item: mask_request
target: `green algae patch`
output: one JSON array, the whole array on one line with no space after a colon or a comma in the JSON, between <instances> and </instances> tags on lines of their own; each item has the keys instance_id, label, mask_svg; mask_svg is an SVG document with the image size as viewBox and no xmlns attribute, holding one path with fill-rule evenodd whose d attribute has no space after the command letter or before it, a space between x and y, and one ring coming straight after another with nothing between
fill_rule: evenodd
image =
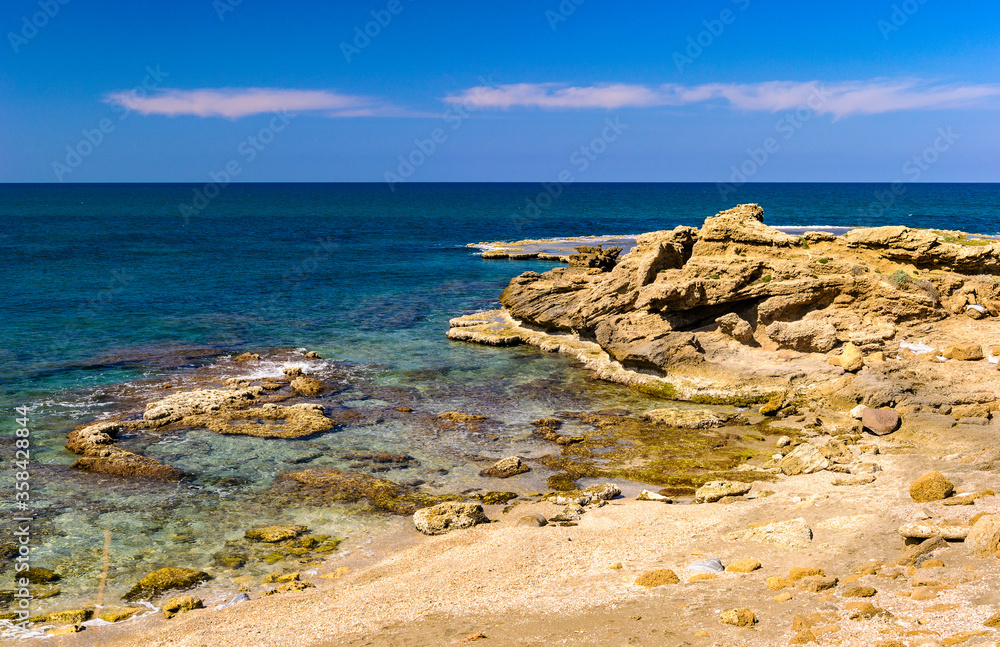
<instances>
[{"instance_id":1,"label":"green algae patch","mask_svg":"<svg viewBox=\"0 0 1000 647\"><path fill-rule=\"evenodd\" d=\"M563 446L561 454L542 457L539 462L559 472L548 479L548 486L554 490L563 491L575 488L575 481L582 478L620 478L664 487L664 494L675 496L689 494L706 482L713 480L731 480L746 481L768 479L769 475L756 472L735 472L736 468L751 459L768 454L773 442L768 442L765 428L756 427L741 437L734 427L702 430L683 429L654 423L635 417L597 413L567 413L564 417L575 418L593 429L586 433L582 442Z\"/></svg>"},{"instance_id":2,"label":"green algae patch","mask_svg":"<svg viewBox=\"0 0 1000 647\"><path fill-rule=\"evenodd\" d=\"M759 404L765 402L771 398L774 394L752 395L740 395L714 396L703 394L691 396L686 401L696 404L712 405L719 406L733 406L746 407Z\"/></svg>"},{"instance_id":3,"label":"green algae patch","mask_svg":"<svg viewBox=\"0 0 1000 647\"><path fill-rule=\"evenodd\" d=\"M630 388L640 393L653 397L669 400L676 400L678 394L675 386L667 382L650 382L648 383L635 383L630 385Z\"/></svg>"}]
</instances>

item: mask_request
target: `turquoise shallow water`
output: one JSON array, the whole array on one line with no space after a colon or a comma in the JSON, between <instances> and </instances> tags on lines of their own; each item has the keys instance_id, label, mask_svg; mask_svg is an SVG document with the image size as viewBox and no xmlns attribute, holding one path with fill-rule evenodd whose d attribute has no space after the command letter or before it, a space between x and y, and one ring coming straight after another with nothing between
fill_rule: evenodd
<instances>
[{"instance_id":1,"label":"turquoise shallow water","mask_svg":"<svg viewBox=\"0 0 1000 647\"><path fill-rule=\"evenodd\" d=\"M1000 185L908 185L892 199L886 185L824 184L748 185L724 199L713 184L655 185L570 185L552 200L538 184L400 185L394 193L382 185L233 185L187 221L178 210L196 187L187 185L0 185L0 280L0 405L5 451L13 457L13 408L27 406L33 435L32 513L37 515L34 562L62 573L61 595L37 604L38 609L58 609L94 599L105 528L113 532L108 596L120 596L139 576L167 564L205 568L222 543L258 523L295 521L337 536L359 537L387 523L348 506L279 507L268 495L274 475L308 466L351 467L342 454L364 450L386 450L413 455L419 464L384 475L396 481L422 479L428 492L453 492L482 486L474 456L537 455L547 450L530 439L530 420L558 411L648 404L633 394L591 381L568 360L527 349L491 349L451 342L444 338L448 317L491 307L510 278L523 271L551 269L549 262L483 261L466 243L534 237L636 233L693 224L738 202L761 202L767 223L781 226L902 224L996 234L1000 229ZM405 404L424 411L466 410L486 414L504 423L489 434L432 433L391 417L297 442L222 436L203 430L125 438L124 444L192 473L193 479L177 484L148 484L69 470L75 456L63 448L66 433L79 424L111 414L122 401L136 402L161 380L183 381L228 354L299 348L315 349L333 363L320 366L344 389L336 397L344 406L368 409ZM539 471L504 484L504 489L536 489L546 474ZM218 571L219 596L233 592L231 573ZM5 562L0 590L12 588L12 568ZM281 372L278 363L246 370ZM2 476L7 493L14 473L7 469Z\"/></svg>"}]
</instances>

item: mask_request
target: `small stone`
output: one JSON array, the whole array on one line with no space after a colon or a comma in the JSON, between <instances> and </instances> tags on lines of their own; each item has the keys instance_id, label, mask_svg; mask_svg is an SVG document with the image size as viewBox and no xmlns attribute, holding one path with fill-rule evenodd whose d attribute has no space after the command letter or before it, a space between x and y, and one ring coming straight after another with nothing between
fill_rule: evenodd
<instances>
[{"instance_id":1,"label":"small stone","mask_svg":"<svg viewBox=\"0 0 1000 647\"><path fill-rule=\"evenodd\" d=\"M874 596L877 592L873 587L863 586L857 586L846 590L840 594L844 597L865 598Z\"/></svg>"},{"instance_id":2,"label":"small stone","mask_svg":"<svg viewBox=\"0 0 1000 647\"><path fill-rule=\"evenodd\" d=\"M672 584L676 584L680 581L677 575L671 569L660 569L644 573L635 580L635 584L649 588Z\"/></svg>"},{"instance_id":3,"label":"small stone","mask_svg":"<svg viewBox=\"0 0 1000 647\"><path fill-rule=\"evenodd\" d=\"M162 605L162 610L163 614L166 619L170 619L178 614L204 608L203 600L192 596L181 596L172 598Z\"/></svg>"},{"instance_id":4,"label":"small stone","mask_svg":"<svg viewBox=\"0 0 1000 647\"><path fill-rule=\"evenodd\" d=\"M248 352L244 352L234 357L233 361L242 363L252 361L256 361L260 359L259 354L252 353Z\"/></svg>"},{"instance_id":5,"label":"small stone","mask_svg":"<svg viewBox=\"0 0 1000 647\"><path fill-rule=\"evenodd\" d=\"M925 601L935 599L937 598L937 594L933 589L926 587L919 587L913 591L910 597L912 600L921 601Z\"/></svg>"},{"instance_id":6,"label":"small stone","mask_svg":"<svg viewBox=\"0 0 1000 647\"><path fill-rule=\"evenodd\" d=\"M761 568L761 564L758 560L750 558L742 558L727 565L725 570L728 572L743 573L749 573Z\"/></svg>"},{"instance_id":7,"label":"small stone","mask_svg":"<svg viewBox=\"0 0 1000 647\"><path fill-rule=\"evenodd\" d=\"M830 462L817 447L808 443L803 443L795 448L780 461L779 466L782 472L789 476L801 474L809 474L829 468Z\"/></svg>"},{"instance_id":8,"label":"small stone","mask_svg":"<svg viewBox=\"0 0 1000 647\"><path fill-rule=\"evenodd\" d=\"M75 624L49 630L45 635L52 636L56 636L74 634L85 630L85 625Z\"/></svg>"},{"instance_id":9,"label":"small stone","mask_svg":"<svg viewBox=\"0 0 1000 647\"><path fill-rule=\"evenodd\" d=\"M530 514L520 517L516 523L517 526L542 527L548 524L547 518L540 514Z\"/></svg>"},{"instance_id":10,"label":"small stone","mask_svg":"<svg viewBox=\"0 0 1000 647\"><path fill-rule=\"evenodd\" d=\"M814 642L819 642L814 633L808 629L804 629L799 631L789 640L789 644L806 644Z\"/></svg>"},{"instance_id":11,"label":"small stone","mask_svg":"<svg viewBox=\"0 0 1000 647\"><path fill-rule=\"evenodd\" d=\"M789 588L793 586L793 584L788 578L777 576L766 577L766 584L770 590L777 591L785 588Z\"/></svg>"},{"instance_id":12,"label":"small stone","mask_svg":"<svg viewBox=\"0 0 1000 647\"><path fill-rule=\"evenodd\" d=\"M623 564L621 562L617 562L608 566L609 569L614 570L620 570L623 568Z\"/></svg>"},{"instance_id":13,"label":"small stone","mask_svg":"<svg viewBox=\"0 0 1000 647\"><path fill-rule=\"evenodd\" d=\"M961 361L975 361L982 360L984 357L982 346L971 343L957 344L947 347L942 351L942 355L947 359L951 359Z\"/></svg>"},{"instance_id":14,"label":"small stone","mask_svg":"<svg viewBox=\"0 0 1000 647\"><path fill-rule=\"evenodd\" d=\"M880 409L864 408L861 419L863 427L875 435L881 436L886 435L895 431L899 428L901 422L900 417L898 412L892 409L884 408Z\"/></svg>"},{"instance_id":15,"label":"small stone","mask_svg":"<svg viewBox=\"0 0 1000 647\"><path fill-rule=\"evenodd\" d=\"M468 502L459 502L449 501L418 510L413 514L413 521L417 529L424 534L433 535L442 534L452 530L469 528L475 525L489 522L480 504Z\"/></svg>"},{"instance_id":16,"label":"small stone","mask_svg":"<svg viewBox=\"0 0 1000 647\"><path fill-rule=\"evenodd\" d=\"M480 476L498 478L507 478L530 471L530 467L523 463L522 458L515 456L511 456L500 460L490 467L480 472Z\"/></svg>"},{"instance_id":17,"label":"small stone","mask_svg":"<svg viewBox=\"0 0 1000 647\"><path fill-rule=\"evenodd\" d=\"M689 577L688 582L692 583L700 581L713 580L718 578L718 575L714 574L706 573L699 573Z\"/></svg>"},{"instance_id":18,"label":"small stone","mask_svg":"<svg viewBox=\"0 0 1000 647\"><path fill-rule=\"evenodd\" d=\"M784 602L788 601L792 599L792 594L786 591L773 596L774 602Z\"/></svg>"},{"instance_id":19,"label":"small stone","mask_svg":"<svg viewBox=\"0 0 1000 647\"><path fill-rule=\"evenodd\" d=\"M138 608L122 608L120 609L111 609L103 612L98 617L106 622L114 623L127 620L144 609Z\"/></svg>"},{"instance_id":20,"label":"small stone","mask_svg":"<svg viewBox=\"0 0 1000 647\"><path fill-rule=\"evenodd\" d=\"M315 351L309 351L305 353L304 352L304 357L310 359L321 359L321 357L319 353Z\"/></svg>"},{"instance_id":21,"label":"small stone","mask_svg":"<svg viewBox=\"0 0 1000 647\"><path fill-rule=\"evenodd\" d=\"M732 481L715 481L706 483L695 492L694 503L710 503L718 501L723 498L729 496L742 496L749 492L752 488L752 484Z\"/></svg>"},{"instance_id":22,"label":"small stone","mask_svg":"<svg viewBox=\"0 0 1000 647\"><path fill-rule=\"evenodd\" d=\"M671 504L674 501L670 498L661 494L652 492L648 490L643 490L638 496L636 500L641 501L653 501Z\"/></svg>"},{"instance_id":23,"label":"small stone","mask_svg":"<svg viewBox=\"0 0 1000 647\"><path fill-rule=\"evenodd\" d=\"M858 372L864 365L864 359L860 349L854 344L848 341L844 346L840 355L830 357L828 360L830 364L842 367L845 371L852 372Z\"/></svg>"},{"instance_id":24,"label":"small stone","mask_svg":"<svg viewBox=\"0 0 1000 647\"><path fill-rule=\"evenodd\" d=\"M908 547L901 558L897 561L897 565L902 566L908 566L916 564L923 555L928 554L934 551L947 546L947 542L939 535L927 539L919 544L913 545Z\"/></svg>"},{"instance_id":25,"label":"small stone","mask_svg":"<svg viewBox=\"0 0 1000 647\"><path fill-rule=\"evenodd\" d=\"M854 602L846 605L846 609L849 613L849 618L854 620L865 619L869 619L885 612L875 606L870 602Z\"/></svg>"},{"instance_id":26,"label":"small stone","mask_svg":"<svg viewBox=\"0 0 1000 647\"><path fill-rule=\"evenodd\" d=\"M951 495L954 491L954 485L943 475L939 472L934 471L923 475L911 483L909 490L912 499L916 502L930 502L943 499Z\"/></svg>"},{"instance_id":27,"label":"small stone","mask_svg":"<svg viewBox=\"0 0 1000 647\"><path fill-rule=\"evenodd\" d=\"M93 609L79 609L75 610L66 610L47 614L46 621L54 624L76 624L88 621L93 617Z\"/></svg>"},{"instance_id":28,"label":"small stone","mask_svg":"<svg viewBox=\"0 0 1000 647\"><path fill-rule=\"evenodd\" d=\"M756 615L749 609L744 607L725 611L720 616L720 622L734 626L741 627L752 626L757 623Z\"/></svg>"},{"instance_id":29,"label":"small stone","mask_svg":"<svg viewBox=\"0 0 1000 647\"><path fill-rule=\"evenodd\" d=\"M864 405L858 405L852 409L849 413L850 416L854 418L859 420L861 419L865 409L869 408Z\"/></svg>"},{"instance_id":30,"label":"small stone","mask_svg":"<svg viewBox=\"0 0 1000 647\"><path fill-rule=\"evenodd\" d=\"M787 436L782 436L776 441L775 448L783 448L789 446L791 442L791 438Z\"/></svg>"},{"instance_id":31,"label":"small stone","mask_svg":"<svg viewBox=\"0 0 1000 647\"><path fill-rule=\"evenodd\" d=\"M794 567L790 569L788 579L793 582L795 582L805 577L814 576L824 577L825 575L824 569L811 567Z\"/></svg>"},{"instance_id":32,"label":"small stone","mask_svg":"<svg viewBox=\"0 0 1000 647\"><path fill-rule=\"evenodd\" d=\"M796 584L796 588L810 592L817 593L834 588L838 583L838 579L834 577L808 576L800 579Z\"/></svg>"},{"instance_id":33,"label":"small stone","mask_svg":"<svg viewBox=\"0 0 1000 647\"><path fill-rule=\"evenodd\" d=\"M945 565L943 561L939 559L930 559L926 560L920 564L920 568L933 568L944 567Z\"/></svg>"}]
</instances>

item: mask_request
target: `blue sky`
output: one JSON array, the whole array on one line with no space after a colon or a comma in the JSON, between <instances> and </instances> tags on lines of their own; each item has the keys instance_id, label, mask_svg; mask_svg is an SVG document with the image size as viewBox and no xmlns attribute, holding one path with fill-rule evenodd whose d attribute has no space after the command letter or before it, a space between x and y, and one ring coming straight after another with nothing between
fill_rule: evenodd
<instances>
[{"instance_id":1,"label":"blue sky","mask_svg":"<svg viewBox=\"0 0 1000 647\"><path fill-rule=\"evenodd\" d=\"M168 3L66 0L7 0L0 14L4 42L0 48L0 182L206 181L228 176L237 181L546 181L570 173L577 181L1000 181L1000 5L995 2L944 3L939 0L820 3L750 0L669 3L587 0L458 3L411 0L276 3L262 0L180 0Z\"/></svg>"}]
</instances>

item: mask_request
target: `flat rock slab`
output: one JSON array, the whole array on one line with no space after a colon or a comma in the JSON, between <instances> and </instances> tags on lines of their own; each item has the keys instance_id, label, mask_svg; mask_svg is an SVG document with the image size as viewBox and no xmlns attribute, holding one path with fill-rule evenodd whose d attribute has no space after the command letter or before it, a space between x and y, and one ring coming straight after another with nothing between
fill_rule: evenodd
<instances>
[{"instance_id":1,"label":"flat rock slab","mask_svg":"<svg viewBox=\"0 0 1000 647\"><path fill-rule=\"evenodd\" d=\"M882 436L896 431L899 427L901 423L900 416L895 410L886 408L879 409L865 408L862 412L861 419L862 425L869 431L875 435Z\"/></svg>"}]
</instances>

